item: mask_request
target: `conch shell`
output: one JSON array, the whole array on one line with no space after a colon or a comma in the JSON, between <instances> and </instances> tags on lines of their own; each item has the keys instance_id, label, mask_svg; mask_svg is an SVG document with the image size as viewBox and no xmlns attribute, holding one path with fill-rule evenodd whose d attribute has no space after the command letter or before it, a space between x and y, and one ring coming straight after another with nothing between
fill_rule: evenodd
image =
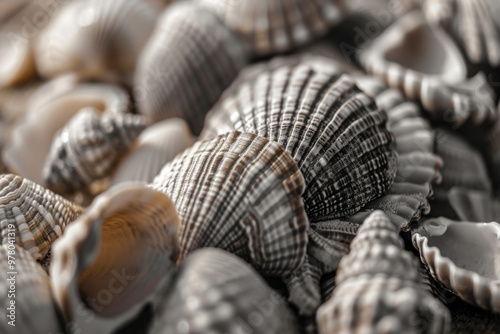
<instances>
[{"instance_id":1,"label":"conch shell","mask_svg":"<svg viewBox=\"0 0 500 334\"><path fill-rule=\"evenodd\" d=\"M179 262L196 249L204 247L214 247L223 249L239 256L251 264L260 272L266 275L277 276L291 272L302 263L306 251L308 219L304 210L301 194L304 190L304 181L295 161L279 144L253 134L234 131L206 141L199 141L166 165L155 179L152 186L156 189L168 195L174 202L182 222L179 232L180 251Z\"/></svg>"},{"instance_id":2,"label":"conch shell","mask_svg":"<svg viewBox=\"0 0 500 334\"><path fill-rule=\"evenodd\" d=\"M53 242L62 235L66 227L72 222L83 212L83 208L73 203L33 182L16 175L4 174L0 176L0 217L1 233L0 240L3 245L7 245L10 240L9 236L14 235L15 243L29 252L34 259L41 260L47 256Z\"/></svg>"},{"instance_id":3,"label":"conch shell","mask_svg":"<svg viewBox=\"0 0 500 334\"><path fill-rule=\"evenodd\" d=\"M70 193L82 189L96 181L110 175L119 158L132 144L146 126L145 119L142 115L111 113L104 113L101 117L98 110L91 108L82 108L57 135L53 142L51 150L46 160L42 174L44 183L49 188L59 193Z\"/></svg>"},{"instance_id":4,"label":"conch shell","mask_svg":"<svg viewBox=\"0 0 500 334\"><path fill-rule=\"evenodd\" d=\"M65 234L54 245L50 270L56 301L63 311L66 321L70 322L84 333L110 333L136 316L146 303L152 303L155 292L170 281L178 253L177 229L179 221L172 202L163 194L137 184L123 184L112 188L97 197L92 204L79 219L69 226Z\"/></svg>"},{"instance_id":5,"label":"conch shell","mask_svg":"<svg viewBox=\"0 0 500 334\"><path fill-rule=\"evenodd\" d=\"M420 322L425 321L427 325L425 333L448 333L450 326L450 315L446 308L426 291L421 279L417 262L412 254L403 250L403 243L398 235L399 229L382 211L374 211L364 222L351 244L351 252L341 260L336 277L336 287L330 299L318 309L317 317L319 333L421 333Z\"/></svg>"},{"instance_id":6,"label":"conch shell","mask_svg":"<svg viewBox=\"0 0 500 334\"><path fill-rule=\"evenodd\" d=\"M148 333L248 333L253 332L275 334L288 333L292 334L300 332L295 317L285 301L278 293L271 290L259 275L247 264L237 257L219 249L205 248L196 251L189 255L180 265L173 281L169 287L158 310Z\"/></svg>"},{"instance_id":7,"label":"conch shell","mask_svg":"<svg viewBox=\"0 0 500 334\"><path fill-rule=\"evenodd\" d=\"M486 223L454 221L442 217L425 221L413 232L412 240L415 247L419 251L421 260L435 279L461 298L467 302L493 312L500 313L500 291L497 284L500 279L499 257L500 251L500 226L497 222Z\"/></svg>"},{"instance_id":8,"label":"conch shell","mask_svg":"<svg viewBox=\"0 0 500 334\"><path fill-rule=\"evenodd\" d=\"M181 2L170 5L163 13L138 62L134 85L134 94L140 112L149 117L154 122L173 117L185 118L195 136L199 134L203 125L204 116L217 100L225 88L230 84L247 61L247 52L244 44L225 27L216 15L207 10L189 2Z\"/></svg>"}]
</instances>

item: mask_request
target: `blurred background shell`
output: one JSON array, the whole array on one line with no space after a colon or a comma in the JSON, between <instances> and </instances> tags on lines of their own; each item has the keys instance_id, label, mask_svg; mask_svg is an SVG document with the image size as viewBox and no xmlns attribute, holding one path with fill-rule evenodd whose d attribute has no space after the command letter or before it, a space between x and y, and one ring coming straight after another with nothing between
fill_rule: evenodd
<instances>
[{"instance_id":1,"label":"blurred background shell","mask_svg":"<svg viewBox=\"0 0 500 334\"><path fill-rule=\"evenodd\" d=\"M328 31L330 27L341 21L345 5L342 0L197 0L197 2L208 7L216 12L227 26L234 31L250 45L253 53L259 55L288 51L296 47L307 44Z\"/></svg>"},{"instance_id":2,"label":"blurred background shell","mask_svg":"<svg viewBox=\"0 0 500 334\"><path fill-rule=\"evenodd\" d=\"M167 196L138 184L129 183L114 187L96 198L90 207L67 230L64 236L54 245L50 270L54 288L55 297L64 314L66 320L84 332L110 333L121 325L132 320L146 303L152 303L156 290L170 281L178 253L177 231L179 220L172 202Z\"/></svg>"},{"instance_id":3,"label":"blurred background shell","mask_svg":"<svg viewBox=\"0 0 500 334\"><path fill-rule=\"evenodd\" d=\"M237 257L219 249L205 248L196 251L189 255L180 265L172 283L169 287L158 310L148 333L189 333L193 334L212 333L248 333L253 332L274 334L289 333L300 333L295 317L285 301L277 292L273 291L257 273L247 264Z\"/></svg>"},{"instance_id":4,"label":"blurred background shell","mask_svg":"<svg viewBox=\"0 0 500 334\"><path fill-rule=\"evenodd\" d=\"M260 272L266 275L279 276L288 273L298 267L303 261L306 249L308 220L304 209L301 195L304 190L304 180L294 160L279 144L253 134L234 131L206 141L199 141L165 166L155 179L152 186L170 197L175 204L182 223L179 231L180 253L179 261L198 248L207 247L220 248L239 256L251 264Z\"/></svg>"},{"instance_id":5,"label":"blurred background shell","mask_svg":"<svg viewBox=\"0 0 500 334\"><path fill-rule=\"evenodd\" d=\"M137 139L134 145L127 152L123 159L120 161L112 178L111 185L129 181L149 183L153 181L155 176L159 174L164 165L174 159L176 155L183 151L194 143L194 139L187 124L183 119L177 118L172 118L157 123L146 128Z\"/></svg>"},{"instance_id":6,"label":"blurred background shell","mask_svg":"<svg viewBox=\"0 0 500 334\"><path fill-rule=\"evenodd\" d=\"M66 227L71 223L82 213L83 209L49 190L31 181L12 174L2 174L0 178L0 219L1 233L0 240L3 245L7 245L9 241L9 236L14 235L15 244L29 252L35 260L43 260L49 253L52 243L63 234Z\"/></svg>"},{"instance_id":7,"label":"blurred background shell","mask_svg":"<svg viewBox=\"0 0 500 334\"><path fill-rule=\"evenodd\" d=\"M4 244L0 246L0 305L4 311L5 320L0 323L0 331L5 334L24 333L42 334L47 333L64 333L66 327L61 313L52 294L52 288L49 276L33 259L29 252L17 246L15 242L11 244ZM13 307L13 312L8 309ZM11 320L14 325L10 325Z\"/></svg>"},{"instance_id":8,"label":"blurred background shell","mask_svg":"<svg viewBox=\"0 0 500 334\"><path fill-rule=\"evenodd\" d=\"M341 260L336 276L336 286L330 299L319 308L317 315L319 333L421 333L444 333L449 331L451 319L446 308L426 291L420 277L416 260L412 254L403 250L403 241L398 237L399 227L391 222L381 211L374 211L364 222L351 244L351 252ZM427 324L426 328L421 327L422 320Z\"/></svg>"},{"instance_id":9,"label":"blurred background shell","mask_svg":"<svg viewBox=\"0 0 500 334\"><path fill-rule=\"evenodd\" d=\"M188 2L173 3L162 13L155 30L144 49L138 62L134 85L134 96L138 104L139 111L150 118L154 122L173 117L185 118L195 136L199 134L203 125L204 116L216 101L225 88L229 86L240 70L247 62L247 52L243 43L218 19L216 15L205 9Z\"/></svg>"}]
</instances>

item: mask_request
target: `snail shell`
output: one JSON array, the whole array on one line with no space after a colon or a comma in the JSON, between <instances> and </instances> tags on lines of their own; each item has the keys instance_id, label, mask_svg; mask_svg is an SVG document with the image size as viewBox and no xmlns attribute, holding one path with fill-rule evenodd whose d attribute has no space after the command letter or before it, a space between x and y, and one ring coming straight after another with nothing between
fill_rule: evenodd
<instances>
[{"instance_id":1,"label":"snail shell","mask_svg":"<svg viewBox=\"0 0 500 334\"><path fill-rule=\"evenodd\" d=\"M177 232L179 221L172 202L163 194L138 184L129 183L114 187L98 196L91 205L67 230L64 236L55 243L52 253L52 263L50 269L56 301L63 311L66 321L70 322L84 333L98 332L103 334L111 332L135 317L146 303L154 302L153 298L157 289L170 281L178 253Z\"/></svg>"},{"instance_id":2,"label":"snail shell","mask_svg":"<svg viewBox=\"0 0 500 334\"><path fill-rule=\"evenodd\" d=\"M242 42L228 30L212 12L188 2L181 2L170 5L161 16L155 29L139 59L135 79L134 91L139 110L143 114L151 118L154 122L173 117L180 117L186 120L194 134L199 134L203 125L204 116L235 77L239 71L247 63L247 52Z\"/></svg>"},{"instance_id":3,"label":"snail shell","mask_svg":"<svg viewBox=\"0 0 500 334\"><path fill-rule=\"evenodd\" d=\"M220 248L239 256L254 266L258 271L267 275L279 276L290 272L301 264L305 254L307 239L306 230L308 223L301 196L304 189L304 180L293 159L279 144L253 134L234 131L206 141L199 141L165 166L153 182L153 187L168 195L175 204L182 223L179 231L180 249L179 262L197 248L208 247Z\"/></svg>"},{"instance_id":4,"label":"snail shell","mask_svg":"<svg viewBox=\"0 0 500 334\"><path fill-rule=\"evenodd\" d=\"M296 319L283 298L269 287L253 268L237 257L220 249L207 248L196 251L189 255L180 265L172 283L165 295L148 333L190 333L194 334L211 333L244 333L254 332L274 334L283 333L299 333Z\"/></svg>"},{"instance_id":5,"label":"snail shell","mask_svg":"<svg viewBox=\"0 0 500 334\"><path fill-rule=\"evenodd\" d=\"M66 227L72 222L83 212L83 208L73 203L33 182L16 175L4 174L0 176L0 208L1 244L7 245L10 233L15 233L15 243L29 252L35 260L42 260L47 255L53 242L62 235Z\"/></svg>"},{"instance_id":6,"label":"snail shell","mask_svg":"<svg viewBox=\"0 0 500 334\"><path fill-rule=\"evenodd\" d=\"M420 322L425 320L427 324L426 333L448 333L450 326L450 315L446 308L426 291L420 277L416 261L412 254L403 250L403 243L398 235L399 229L382 211L374 211L364 222L351 244L351 252L341 260L336 277L336 287L330 299L318 309L317 318L320 333L421 333Z\"/></svg>"},{"instance_id":7,"label":"snail shell","mask_svg":"<svg viewBox=\"0 0 500 334\"><path fill-rule=\"evenodd\" d=\"M112 113L104 113L101 117L98 110L91 108L84 108L79 111L66 125L54 139L51 150L46 160L42 175L47 187L59 193L70 193L81 189L96 181L108 176L116 165L118 159L132 144L146 126L144 117L140 115Z\"/></svg>"}]
</instances>

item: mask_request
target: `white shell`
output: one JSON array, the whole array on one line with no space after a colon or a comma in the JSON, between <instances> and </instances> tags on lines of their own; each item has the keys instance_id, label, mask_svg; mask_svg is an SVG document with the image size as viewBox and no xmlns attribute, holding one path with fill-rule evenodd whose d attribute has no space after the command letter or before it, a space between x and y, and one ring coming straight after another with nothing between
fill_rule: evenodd
<instances>
[{"instance_id":1,"label":"white shell","mask_svg":"<svg viewBox=\"0 0 500 334\"><path fill-rule=\"evenodd\" d=\"M433 277L461 298L469 303L500 314L500 291L499 287L500 275L500 224L495 222L487 223L452 221L442 217L423 222L413 234L412 238L413 244L419 252L421 261L425 264Z\"/></svg>"}]
</instances>

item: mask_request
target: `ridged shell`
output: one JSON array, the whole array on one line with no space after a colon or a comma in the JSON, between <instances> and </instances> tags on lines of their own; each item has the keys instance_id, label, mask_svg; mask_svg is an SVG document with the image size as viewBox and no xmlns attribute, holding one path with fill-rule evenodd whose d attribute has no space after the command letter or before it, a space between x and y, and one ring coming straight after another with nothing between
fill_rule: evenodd
<instances>
[{"instance_id":1,"label":"ridged shell","mask_svg":"<svg viewBox=\"0 0 500 334\"><path fill-rule=\"evenodd\" d=\"M27 333L39 334L46 333L62 333L65 327L61 314L52 295L52 286L48 276L27 251L17 246L15 242L9 245L0 245L0 306L3 312L3 320L0 324L0 331L4 334Z\"/></svg>"},{"instance_id":2,"label":"ridged shell","mask_svg":"<svg viewBox=\"0 0 500 334\"><path fill-rule=\"evenodd\" d=\"M149 183L153 181L154 177L158 175L164 165L174 159L176 155L180 153L188 147L194 142L194 138L191 133L187 124L184 120L177 118L162 121L147 128L141 133L133 147L129 150L124 158L119 164L111 182L112 185L128 181L132 181Z\"/></svg>"},{"instance_id":3,"label":"ridged shell","mask_svg":"<svg viewBox=\"0 0 500 334\"><path fill-rule=\"evenodd\" d=\"M242 133L235 131L209 140L196 143L164 167L161 172L154 180L153 187L168 195L175 204L182 223L179 233L180 247L180 261L197 248L214 247L223 249L241 257L266 275L282 275L290 272L302 263L306 249L308 220L304 209L301 195L304 189L304 180L294 160L279 144L249 133Z\"/></svg>"},{"instance_id":4,"label":"ridged shell","mask_svg":"<svg viewBox=\"0 0 500 334\"><path fill-rule=\"evenodd\" d=\"M139 111L156 122L167 118L180 117L186 119L194 134L199 134L203 125L204 116L216 101L225 88L230 84L247 61L245 46L220 21L216 15L205 9L188 2L182 2L170 5L161 16L154 32L144 49L138 63L135 79L134 91Z\"/></svg>"},{"instance_id":5,"label":"ridged shell","mask_svg":"<svg viewBox=\"0 0 500 334\"><path fill-rule=\"evenodd\" d=\"M52 252L52 262L50 270L56 299L64 313L66 320L85 333L97 333L104 334L113 332L116 328L134 318L146 303L153 302L154 296L163 284L169 284L178 253L177 232L179 221L172 202L164 195L142 185L125 184L114 187L98 196L84 214L68 228L64 236L57 241Z\"/></svg>"},{"instance_id":6,"label":"ridged shell","mask_svg":"<svg viewBox=\"0 0 500 334\"><path fill-rule=\"evenodd\" d=\"M207 6L214 10L221 17L225 24L239 35L251 46L252 52L258 55L288 51L296 47L309 43L319 36L327 32L329 28L340 21L344 7L343 1L335 0L197 0L197 2Z\"/></svg>"},{"instance_id":7,"label":"ridged shell","mask_svg":"<svg viewBox=\"0 0 500 334\"><path fill-rule=\"evenodd\" d=\"M359 57L362 65L366 71L376 76L390 87L401 89L409 99L420 101L425 108L435 119L443 119L457 125L462 124L465 120L470 119L476 124L497 119L499 114L495 111L493 92L488 87L484 74L480 74L466 82L466 66L460 52L445 32L427 23L421 14L417 12L412 12L400 18L392 25L368 47L362 50Z\"/></svg>"},{"instance_id":8,"label":"ridged shell","mask_svg":"<svg viewBox=\"0 0 500 334\"><path fill-rule=\"evenodd\" d=\"M78 83L74 77L60 77L40 87L34 94L28 105L26 116L18 122L13 129L12 138L10 142L6 147L4 154L4 159L8 166L22 176L40 184L43 184L42 173L43 165L49 153L54 135L83 107L93 107L106 112L117 113L124 113L128 111L129 105L128 96L125 91L116 86L103 84L90 84Z\"/></svg>"},{"instance_id":9,"label":"ridged shell","mask_svg":"<svg viewBox=\"0 0 500 334\"><path fill-rule=\"evenodd\" d=\"M453 187L448 191L447 196L448 201L453 210L455 215L459 220L466 221L474 221L478 222L491 221L500 221L500 200L493 198L492 193L481 191L476 191L465 188Z\"/></svg>"},{"instance_id":10,"label":"ridged shell","mask_svg":"<svg viewBox=\"0 0 500 334\"><path fill-rule=\"evenodd\" d=\"M478 0L474 1L460 0L443 0L439 1L431 0L423 1L423 10L428 20L433 23L439 25L449 31L464 49L469 59L472 63L487 63L493 67L500 67L500 22L497 17L500 10L497 0Z\"/></svg>"},{"instance_id":11,"label":"ridged shell","mask_svg":"<svg viewBox=\"0 0 500 334\"><path fill-rule=\"evenodd\" d=\"M427 292L421 280L416 260L411 253L404 251L403 243L398 234L400 228L391 222L387 216L380 211L375 211L364 222L351 244L351 252L341 260L336 278L337 285L330 299L319 308L317 315L319 333L422 333L421 322L425 320L426 326L424 333L448 333L450 326L450 316L447 309Z\"/></svg>"},{"instance_id":12,"label":"ridged shell","mask_svg":"<svg viewBox=\"0 0 500 334\"><path fill-rule=\"evenodd\" d=\"M384 193L393 181L396 167L396 154L391 150L392 137L385 127L386 114L376 106L373 100L357 88L352 77L339 71L336 64L324 58L308 57L301 59L278 58L266 64L251 68L240 77L211 112L206 122L205 137L233 130L255 133L278 143L295 159L305 179L306 189L303 197L309 219L313 222L345 216L356 212L368 202Z\"/></svg>"},{"instance_id":13,"label":"ridged shell","mask_svg":"<svg viewBox=\"0 0 500 334\"><path fill-rule=\"evenodd\" d=\"M497 284L500 279L499 257L500 251L500 225L495 222L487 223L452 221L442 217L428 220L420 224L419 228L413 232L412 240L415 247L419 251L421 260L426 266L434 278L467 302L493 312L500 313L500 291Z\"/></svg>"},{"instance_id":14,"label":"ridged shell","mask_svg":"<svg viewBox=\"0 0 500 334\"><path fill-rule=\"evenodd\" d=\"M1 234L0 239L2 244L7 244L9 240L9 233L15 233L15 244L24 248L37 260L42 260L48 253L53 242L62 235L67 225L74 221L84 210L60 196L27 179L11 174L2 174L0 178L0 220Z\"/></svg>"},{"instance_id":15,"label":"ridged shell","mask_svg":"<svg viewBox=\"0 0 500 334\"><path fill-rule=\"evenodd\" d=\"M52 78L65 73L76 72L82 77L131 83L136 62L142 49L153 29L160 9L150 1L138 0L89 0L87 1L73 1L65 5L51 23L41 32L35 47L35 52L37 68L42 76Z\"/></svg>"},{"instance_id":16,"label":"ridged shell","mask_svg":"<svg viewBox=\"0 0 500 334\"><path fill-rule=\"evenodd\" d=\"M76 114L56 136L52 144L51 150L46 160L42 174L44 183L49 188L59 193L70 193L84 188L94 182L110 175L118 160L132 144L146 126L145 120L142 115L111 113L105 113L100 117L99 111L93 108L83 108Z\"/></svg>"},{"instance_id":17,"label":"ridged shell","mask_svg":"<svg viewBox=\"0 0 500 334\"><path fill-rule=\"evenodd\" d=\"M275 334L288 333L292 334L300 332L293 314L286 302L278 293L271 290L257 273L242 260L231 254L218 249L207 248L195 251L182 262L169 289L148 333L189 333L193 334L216 333L262 333Z\"/></svg>"}]
</instances>

